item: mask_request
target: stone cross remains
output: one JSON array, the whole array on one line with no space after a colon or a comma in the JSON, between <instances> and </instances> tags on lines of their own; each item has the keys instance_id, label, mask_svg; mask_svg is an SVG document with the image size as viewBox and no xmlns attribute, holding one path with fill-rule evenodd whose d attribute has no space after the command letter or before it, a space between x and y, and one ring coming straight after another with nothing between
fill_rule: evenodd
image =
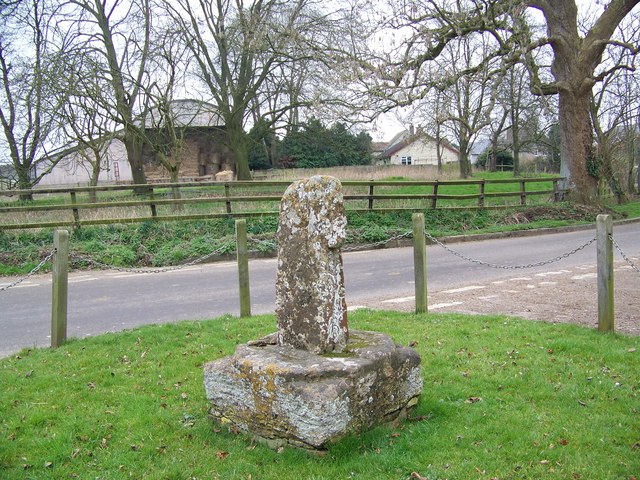
<instances>
[{"instance_id":1,"label":"stone cross remains","mask_svg":"<svg viewBox=\"0 0 640 480\"><path fill-rule=\"evenodd\" d=\"M278 269L276 287L276 312L278 327L277 337L278 345L286 345L318 354L343 351L348 341L347 315L341 246L346 237L346 218L341 184L336 178L325 176L313 176L290 185L282 197L277 235L278 245Z\"/></svg>"},{"instance_id":2,"label":"stone cross remains","mask_svg":"<svg viewBox=\"0 0 640 480\"><path fill-rule=\"evenodd\" d=\"M288 444L319 452L349 433L357 433L376 425L401 421L417 403L423 386L419 355L413 349L396 345L390 337L378 332L348 330L341 248L346 236L346 219L340 182L333 177L315 176L306 180L296 181L287 190L282 198L278 234L278 263L276 308L278 331L265 337L237 346L234 355L204 364L204 383L206 395L211 403L210 415L216 422L251 434L274 448Z\"/></svg>"}]
</instances>

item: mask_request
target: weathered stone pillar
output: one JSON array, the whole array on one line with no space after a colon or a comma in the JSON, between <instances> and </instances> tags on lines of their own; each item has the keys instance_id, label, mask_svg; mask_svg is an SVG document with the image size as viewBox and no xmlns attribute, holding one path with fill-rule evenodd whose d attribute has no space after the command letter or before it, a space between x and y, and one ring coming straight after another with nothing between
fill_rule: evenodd
<instances>
[{"instance_id":1,"label":"weathered stone pillar","mask_svg":"<svg viewBox=\"0 0 640 480\"><path fill-rule=\"evenodd\" d=\"M337 179L327 176L314 176L308 179L294 182L285 192L280 206L280 221L277 232L278 248L278 268L276 288L276 313L278 324L278 344L291 346L318 354L343 351L348 340L347 314L341 246L346 237L346 218L341 184Z\"/></svg>"}]
</instances>

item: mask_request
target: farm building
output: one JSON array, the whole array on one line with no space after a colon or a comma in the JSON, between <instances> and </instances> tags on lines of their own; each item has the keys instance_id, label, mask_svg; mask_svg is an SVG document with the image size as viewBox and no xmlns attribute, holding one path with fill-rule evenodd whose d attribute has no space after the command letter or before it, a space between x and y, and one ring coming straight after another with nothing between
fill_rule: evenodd
<instances>
[{"instance_id":1,"label":"farm building","mask_svg":"<svg viewBox=\"0 0 640 480\"><path fill-rule=\"evenodd\" d=\"M176 155L181 155L179 177L197 177L208 176L212 178L220 171L235 171L235 162L232 154L225 144L225 131L222 119L213 105L193 100L177 100L170 103L171 115L180 146L179 152L173 151L168 146L163 153L169 158ZM41 171L52 168L43 178L38 185L84 185L89 183L93 165L86 158L92 159L93 153L88 149L75 146L52 157L53 168L45 163L39 167ZM132 181L131 169L120 133L117 132L103 139L99 183L126 183ZM169 174L159 161L157 154L148 144L143 149L144 168L148 181L169 181ZM162 118L157 108L148 113L145 131L146 137L158 144L167 141Z\"/></svg>"}]
</instances>

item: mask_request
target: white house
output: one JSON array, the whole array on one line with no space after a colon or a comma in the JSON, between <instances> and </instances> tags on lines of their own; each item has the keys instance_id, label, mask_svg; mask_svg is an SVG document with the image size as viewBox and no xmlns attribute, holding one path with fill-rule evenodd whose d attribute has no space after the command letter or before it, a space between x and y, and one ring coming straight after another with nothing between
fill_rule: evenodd
<instances>
[{"instance_id":1,"label":"white house","mask_svg":"<svg viewBox=\"0 0 640 480\"><path fill-rule=\"evenodd\" d=\"M439 145L441 152L442 164L450 163L458 161L458 150L453 147L447 142L441 140L438 146L436 139L419 130L415 133L406 130L394 136L380 156L377 163L393 165L438 165L438 156L437 149Z\"/></svg>"}]
</instances>

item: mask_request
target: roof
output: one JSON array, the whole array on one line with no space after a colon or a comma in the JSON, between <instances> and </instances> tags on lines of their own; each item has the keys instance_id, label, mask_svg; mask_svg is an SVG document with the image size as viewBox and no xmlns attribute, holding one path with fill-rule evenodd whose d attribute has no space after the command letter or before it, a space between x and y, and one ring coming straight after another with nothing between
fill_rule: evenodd
<instances>
[{"instance_id":1,"label":"roof","mask_svg":"<svg viewBox=\"0 0 640 480\"><path fill-rule=\"evenodd\" d=\"M397 152L417 141L426 140L430 142L437 143L436 139L420 130L415 134L412 135L406 130L396 135L388 145L390 145L381 153L380 157L388 158ZM440 140L440 144L445 148L457 154L458 150L453 147L445 140Z\"/></svg>"},{"instance_id":2,"label":"roof","mask_svg":"<svg viewBox=\"0 0 640 480\"><path fill-rule=\"evenodd\" d=\"M179 99L170 101L170 113L176 126L179 127L223 127L225 124L217 108L213 105L207 102L190 99ZM162 124L163 120L158 107L154 107L149 111L146 123L146 128L154 128Z\"/></svg>"}]
</instances>

